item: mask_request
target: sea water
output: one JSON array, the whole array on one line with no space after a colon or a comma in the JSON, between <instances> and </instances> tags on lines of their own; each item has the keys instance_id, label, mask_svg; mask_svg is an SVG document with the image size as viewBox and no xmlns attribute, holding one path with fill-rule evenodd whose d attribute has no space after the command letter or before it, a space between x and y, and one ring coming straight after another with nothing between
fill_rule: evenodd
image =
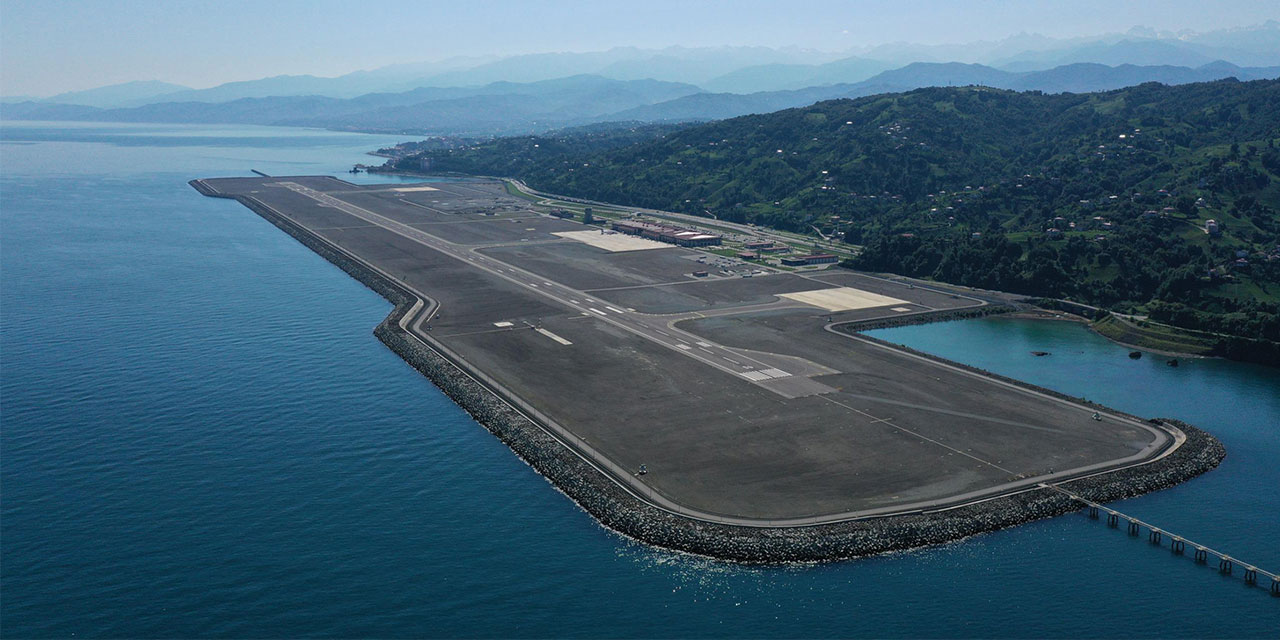
<instances>
[{"instance_id":1,"label":"sea water","mask_svg":"<svg viewBox=\"0 0 1280 640\"><path fill-rule=\"evenodd\" d=\"M185 183L191 178L246 175L329 174L363 182L397 179L343 173L369 151L405 138L266 127L4 123L0 141L0 632L9 637L523 636L528 637L778 636L1273 637L1280 620L1280 599L1182 557L1080 515L1069 515L932 548L849 562L777 567L742 566L648 548L602 528L373 337L370 331L391 308L385 301L236 202L200 196ZM1120 503L1117 508L1276 572L1280 562L1280 370L1216 360L1127 359L1125 350L1072 323L986 319L877 331L877 336L1142 415L1185 419L1224 440L1229 454L1221 468L1178 487Z\"/></svg>"}]
</instances>

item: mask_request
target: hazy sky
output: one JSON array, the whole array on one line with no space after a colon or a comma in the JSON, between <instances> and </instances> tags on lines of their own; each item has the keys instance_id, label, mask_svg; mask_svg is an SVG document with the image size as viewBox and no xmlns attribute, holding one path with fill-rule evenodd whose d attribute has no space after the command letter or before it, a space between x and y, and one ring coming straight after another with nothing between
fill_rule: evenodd
<instances>
[{"instance_id":1,"label":"hazy sky","mask_svg":"<svg viewBox=\"0 0 1280 640\"><path fill-rule=\"evenodd\" d=\"M513 54L530 52L603 50L616 46L642 47L740 45L791 46L834 51L898 41L934 44L998 39L1023 31L1061 37L1121 32L1137 24L1164 30L1209 30L1255 24L1280 17L1276 0L1161 0L989 1L897 0L887 2L666 0L595 0L583 2L459 0L440 2L261 0L257 1L137 0L0 0L0 91L5 95L44 95L139 79L168 81L201 88L229 81L285 74L333 75L400 62L429 61L457 55Z\"/></svg>"}]
</instances>

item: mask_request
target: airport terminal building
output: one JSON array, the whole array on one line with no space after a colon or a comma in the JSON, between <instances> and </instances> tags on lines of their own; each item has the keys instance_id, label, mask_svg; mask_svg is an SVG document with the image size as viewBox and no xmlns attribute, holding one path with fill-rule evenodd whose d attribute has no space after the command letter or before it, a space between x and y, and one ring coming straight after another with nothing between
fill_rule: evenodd
<instances>
[{"instance_id":1,"label":"airport terminal building","mask_svg":"<svg viewBox=\"0 0 1280 640\"><path fill-rule=\"evenodd\" d=\"M611 224L612 229L625 234L635 235L650 239L686 247L696 247L720 245L722 241L722 236L682 228L639 221L616 221Z\"/></svg>"},{"instance_id":2,"label":"airport terminal building","mask_svg":"<svg viewBox=\"0 0 1280 640\"><path fill-rule=\"evenodd\" d=\"M789 256L781 258L781 263L786 266L804 266L818 264L829 264L839 262L839 257L833 254L811 254L813 255L793 256Z\"/></svg>"}]
</instances>

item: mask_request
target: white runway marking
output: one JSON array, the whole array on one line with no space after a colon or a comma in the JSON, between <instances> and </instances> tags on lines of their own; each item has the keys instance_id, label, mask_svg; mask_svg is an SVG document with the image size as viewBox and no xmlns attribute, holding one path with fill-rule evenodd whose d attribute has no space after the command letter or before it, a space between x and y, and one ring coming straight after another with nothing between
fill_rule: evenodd
<instances>
[{"instance_id":1,"label":"white runway marking","mask_svg":"<svg viewBox=\"0 0 1280 640\"><path fill-rule=\"evenodd\" d=\"M741 374L748 379L754 381L760 381L764 380L769 379L769 376L757 371L748 371Z\"/></svg>"},{"instance_id":2,"label":"white runway marking","mask_svg":"<svg viewBox=\"0 0 1280 640\"><path fill-rule=\"evenodd\" d=\"M712 345L706 342L702 341L698 341L696 344L699 346L708 348L712 346Z\"/></svg>"},{"instance_id":3,"label":"white runway marking","mask_svg":"<svg viewBox=\"0 0 1280 640\"><path fill-rule=\"evenodd\" d=\"M416 187L401 187L391 189L397 192L416 192L437 191L438 189L432 187L422 186Z\"/></svg>"},{"instance_id":4,"label":"white runway marking","mask_svg":"<svg viewBox=\"0 0 1280 640\"><path fill-rule=\"evenodd\" d=\"M618 252L642 250L672 248L672 245L652 240L616 233L603 234L597 231L571 231L569 232L554 232L553 235L581 242L611 252Z\"/></svg>"},{"instance_id":5,"label":"white runway marking","mask_svg":"<svg viewBox=\"0 0 1280 640\"><path fill-rule=\"evenodd\" d=\"M906 301L848 287L780 294L779 296L835 312L909 303Z\"/></svg>"},{"instance_id":6,"label":"white runway marking","mask_svg":"<svg viewBox=\"0 0 1280 640\"><path fill-rule=\"evenodd\" d=\"M537 332L563 345L567 346L573 344L568 340L563 338L543 328L536 328Z\"/></svg>"},{"instance_id":7,"label":"white runway marking","mask_svg":"<svg viewBox=\"0 0 1280 640\"><path fill-rule=\"evenodd\" d=\"M676 346L682 350L686 350L687 351L692 349L692 347L686 344L682 343L677 343Z\"/></svg>"},{"instance_id":8,"label":"white runway marking","mask_svg":"<svg viewBox=\"0 0 1280 640\"><path fill-rule=\"evenodd\" d=\"M597 314L601 316L607 317L606 313L594 308L589 308L589 312L590 311Z\"/></svg>"},{"instance_id":9,"label":"white runway marking","mask_svg":"<svg viewBox=\"0 0 1280 640\"><path fill-rule=\"evenodd\" d=\"M762 370L759 372L763 374L769 378L777 378L788 377L792 375L787 372L774 368Z\"/></svg>"},{"instance_id":10,"label":"white runway marking","mask_svg":"<svg viewBox=\"0 0 1280 640\"><path fill-rule=\"evenodd\" d=\"M623 314L625 312L621 310L611 306L606 306L605 308L610 311L612 311L619 314Z\"/></svg>"},{"instance_id":11,"label":"white runway marking","mask_svg":"<svg viewBox=\"0 0 1280 640\"><path fill-rule=\"evenodd\" d=\"M504 328L513 326L513 322L504 321L499 322L494 322L493 324L494 326Z\"/></svg>"},{"instance_id":12,"label":"white runway marking","mask_svg":"<svg viewBox=\"0 0 1280 640\"><path fill-rule=\"evenodd\" d=\"M891 311L902 313L903 312L907 312L911 311L911 309L906 307L894 307L890 309L892 310Z\"/></svg>"}]
</instances>

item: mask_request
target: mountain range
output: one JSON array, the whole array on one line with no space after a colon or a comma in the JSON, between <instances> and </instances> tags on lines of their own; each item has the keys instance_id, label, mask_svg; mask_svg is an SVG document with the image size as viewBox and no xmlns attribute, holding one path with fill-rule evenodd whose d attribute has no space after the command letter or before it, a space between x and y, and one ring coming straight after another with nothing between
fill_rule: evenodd
<instances>
[{"instance_id":1,"label":"mountain range","mask_svg":"<svg viewBox=\"0 0 1280 640\"><path fill-rule=\"evenodd\" d=\"M4 99L0 112L5 119L284 125L419 134L482 135L525 133L604 122L677 122L710 120L808 105L821 100L858 97L923 87L981 85L995 88L1078 93L1113 89L1151 82L1174 85L1233 77L1244 81L1280 76L1280 22L1270 21L1257 26L1200 33L1166 33L1138 27L1123 33L1062 40L1024 32L1001 40L949 45L888 44L836 53L793 48L720 47L645 49L628 46L593 52L559 52L506 56L457 57L426 63L403 63L332 77L291 75L232 82L201 90L159 81L138 81L36 99Z\"/></svg>"},{"instance_id":2,"label":"mountain range","mask_svg":"<svg viewBox=\"0 0 1280 640\"><path fill-rule=\"evenodd\" d=\"M994 88L1052 93L1080 93L1108 90L1150 82L1173 85L1229 78L1248 80L1280 77L1280 66L1243 68L1220 60L1200 66L1071 64L1040 71L1013 72L978 64L952 63L916 63L874 74L863 81L748 93L711 93L691 84L648 79L620 80L594 75L579 75L527 83L499 81L476 87L426 87L393 93L373 93L347 98L312 95L241 98L224 102L178 101L108 109L90 106L28 102L3 105L3 114L6 119L239 124L322 127L352 130L409 132L419 134L484 135L526 133L600 122L672 122L712 120L808 105L823 100L858 97L925 87L981 85Z\"/></svg>"},{"instance_id":3,"label":"mountain range","mask_svg":"<svg viewBox=\"0 0 1280 640\"><path fill-rule=\"evenodd\" d=\"M895 43L831 53L798 48L740 47L670 47L663 49L616 47L605 51L540 53L508 56L455 57L431 62L400 63L333 77L289 75L225 83L211 88L196 89L160 82L134 82L42 98L4 96L3 103L30 101L109 108L135 107L159 102L226 102L239 99L312 95L336 98L352 98L371 93L399 93L422 87L480 87L496 82L529 83L579 75L596 75L616 80L651 79L696 85L710 92L740 94L862 82L879 73L917 62L949 62L976 63L1011 72L1041 71L1076 63L1149 66L1163 65L1197 67L1220 60L1242 67L1280 66L1280 22L1272 20L1253 26L1204 32L1161 32L1137 26L1126 32L1065 39L1022 33L999 40L937 45Z\"/></svg>"},{"instance_id":4,"label":"mountain range","mask_svg":"<svg viewBox=\"0 0 1280 640\"><path fill-rule=\"evenodd\" d=\"M808 105L817 101L838 98L851 98L932 86L959 86L976 85L1023 91L1035 90L1050 93L1082 93L1114 89L1151 82L1173 85L1235 77L1240 80L1268 79L1280 76L1280 66L1243 68L1225 62L1217 61L1195 68L1165 65L1153 66L1121 65L1113 67L1094 63L1077 63L1034 72L1012 72L978 64L952 63L913 63L901 68L880 73L862 82L821 86L795 90L760 92L745 95L700 93L615 114L616 120L662 121L710 120Z\"/></svg>"}]
</instances>

